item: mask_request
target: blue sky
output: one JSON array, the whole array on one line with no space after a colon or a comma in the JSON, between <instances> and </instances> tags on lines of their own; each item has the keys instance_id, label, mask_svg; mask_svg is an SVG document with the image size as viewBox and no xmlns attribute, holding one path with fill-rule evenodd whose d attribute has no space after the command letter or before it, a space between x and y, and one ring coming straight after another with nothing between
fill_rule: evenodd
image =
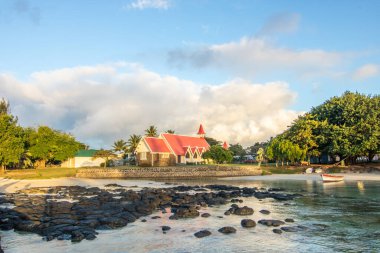
<instances>
[{"instance_id":1,"label":"blue sky","mask_svg":"<svg viewBox=\"0 0 380 253\"><path fill-rule=\"evenodd\" d=\"M251 142L264 139L285 128L295 115L321 103L329 97L342 94L346 90L370 94L379 94L380 64L380 1L375 0L351 1L208 1L152 0L98 1L71 1L1 0L0 5L0 75L0 93L9 99L22 124L30 125L47 124L63 130L72 132L95 146L107 146L112 139L125 136L139 129L123 130L122 123L132 125L130 121L120 122L120 127L103 136L95 131L92 135L87 135L78 130L78 126L96 116L90 109L82 111L78 109L81 103L109 103L108 99L87 95L70 97L72 104L55 104L48 99L67 99L60 92L62 86L67 86L72 95L94 89L89 83L100 83L106 88L112 86L116 95L125 92L126 99L133 92L141 99L128 107L139 108L148 100L154 104L163 104L162 115L168 115L165 105L175 95L164 79L168 78L176 84L191 85L200 90L211 89L215 104L202 103L201 92L189 93L196 98L185 103L204 108L200 116L178 101L179 113L158 121L148 113L152 120L143 120L143 124L161 124L163 129L172 125L182 132L190 132L199 121L206 121L212 134L221 138L225 137L232 142ZM261 119L252 115L247 118L249 108L262 107L263 103L276 104L275 115L270 122L281 122L270 130L260 127ZM222 90L235 85L240 87L245 83L258 96L240 98L253 100L251 104L241 103L233 97L231 101L218 95ZM217 108L223 103L226 111L235 112L229 106L244 112L238 123L233 124L224 117L236 118L218 109L206 113L208 107ZM159 91L173 95L167 97L157 96L148 96L145 87L149 83L161 85ZM125 74L136 77L156 76L157 80L150 79L142 84L132 83L125 84ZM273 83L281 83L279 90L284 90L282 100L272 96ZM285 120L278 120L282 111L291 112ZM22 90L24 95L16 94L11 87ZM29 113L42 114L34 120ZM263 93L256 93L261 84L264 88ZM116 106L125 106L121 97ZM54 112L57 108L64 111L61 115ZM245 127L251 130L239 136ZM59 115L55 121L51 120L51 115ZM78 75L69 80L66 75ZM179 115L189 115L182 120ZM136 112L126 111L127 116ZM209 115L216 115L212 121Z\"/></svg>"}]
</instances>

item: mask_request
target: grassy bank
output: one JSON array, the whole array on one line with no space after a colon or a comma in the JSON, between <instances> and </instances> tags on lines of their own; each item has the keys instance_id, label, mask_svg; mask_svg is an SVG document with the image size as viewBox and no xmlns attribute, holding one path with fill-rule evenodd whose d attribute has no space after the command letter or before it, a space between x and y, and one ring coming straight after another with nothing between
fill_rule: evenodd
<instances>
[{"instance_id":1,"label":"grassy bank","mask_svg":"<svg viewBox=\"0 0 380 253\"><path fill-rule=\"evenodd\" d=\"M0 173L0 177L2 177L12 179L49 179L53 178L70 177L75 177L76 173L76 169L74 168L46 168L42 169L35 169L13 170L7 171L4 173Z\"/></svg>"}]
</instances>

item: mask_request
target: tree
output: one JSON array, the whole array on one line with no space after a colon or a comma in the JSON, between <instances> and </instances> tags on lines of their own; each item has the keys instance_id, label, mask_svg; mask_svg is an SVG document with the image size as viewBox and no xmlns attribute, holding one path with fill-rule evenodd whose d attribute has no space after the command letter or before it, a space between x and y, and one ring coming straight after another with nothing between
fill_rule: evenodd
<instances>
[{"instance_id":1,"label":"tree","mask_svg":"<svg viewBox=\"0 0 380 253\"><path fill-rule=\"evenodd\" d=\"M206 137L208 136L204 137L207 142L210 146L219 145L221 145L222 142L215 139L211 137Z\"/></svg>"},{"instance_id":2,"label":"tree","mask_svg":"<svg viewBox=\"0 0 380 253\"><path fill-rule=\"evenodd\" d=\"M258 163L259 168L260 167L262 162L264 159L264 150L263 148L259 148L256 154L257 154L256 159Z\"/></svg>"},{"instance_id":3,"label":"tree","mask_svg":"<svg viewBox=\"0 0 380 253\"><path fill-rule=\"evenodd\" d=\"M8 101L3 98L2 99L0 102L0 115L3 114L10 114L10 105Z\"/></svg>"},{"instance_id":4,"label":"tree","mask_svg":"<svg viewBox=\"0 0 380 253\"><path fill-rule=\"evenodd\" d=\"M225 150L225 149L218 145L213 145L215 146L211 146L209 150L204 153L203 154L203 158L206 159L211 159L217 163L218 164L231 162L233 158L232 154L229 150Z\"/></svg>"},{"instance_id":5,"label":"tree","mask_svg":"<svg viewBox=\"0 0 380 253\"><path fill-rule=\"evenodd\" d=\"M269 142L256 142L255 144L251 146L246 149L246 152L250 154L257 154L258 150L261 148L263 148L265 150L268 145Z\"/></svg>"},{"instance_id":6,"label":"tree","mask_svg":"<svg viewBox=\"0 0 380 253\"><path fill-rule=\"evenodd\" d=\"M230 144L229 150L232 152L233 156L237 156L241 157L247 154L246 153L246 152L242 146L238 143L236 144Z\"/></svg>"},{"instance_id":7,"label":"tree","mask_svg":"<svg viewBox=\"0 0 380 253\"><path fill-rule=\"evenodd\" d=\"M169 129L170 130L166 130L165 133L174 134L175 134L175 130Z\"/></svg>"},{"instance_id":8,"label":"tree","mask_svg":"<svg viewBox=\"0 0 380 253\"><path fill-rule=\"evenodd\" d=\"M151 125L150 127L149 125L149 128L145 130L146 135L145 133L145 135L149 137L156 137L158 136L157 129L155 126Z\"/></svg>"},{"instance_id":9,"label":"tree","mask_svg":"<svg viewBox=\"0 0 380 253\"><path fill-rule=\"evenodd\" d=\"M108 150L101 149L101 150L96 151L94 154L92 159L95 160L97 158L103 158L105 162L104 163L104 167L108 167L107 166L109 159L115 156L112 151Z\"/></svg>"},{"instance_id":10,"label":"tree","mask_svg":"<svg viewBox=\"0 0 380 253\"><path fill-rule=\"evenodd\" d=\"M75 138L71 135L54 130L46 126L41 126L35 130L30 132L29 140L30 146L29 151L33 160L34 160L37 167L45 167L46 163L58 163L63 161L69 158L74 156L79 149L84 148L83 144L75 140Z\"/></svg>"},{"instance_id":11,"label":"tree","mask_svg":"<svg viewBox=\"0 0 380 253\"><path fill-rule=\"evenodd\" d=\"M10 115L1 112L0 117L0 166L2 170L5 170L7 166L18 164L21 156L24 152L24 136L22 127L17 125L17 119Z\"/></svg>"},{"instance_id":12,"label":"tree","mask_svg":"<svg viewBox=\"0 0 380 253\"><path fill-rule=\"evenodd\" d=\"M124 157L125 153L127 153L128 149L127 142L126 142L122 139L115 141L113 145L113 150L116 152L122 153Z\"/></svg>"},{"instance_id":13,"label":"tree","mask_svg":"<svg viewBox=\"0 0 380 253\"><path fill-rule=\"evenodd\" d=\"M302 150L298 145L293 143L286 139L285 139L283 135L280 135L272 139L267 148L266 153L268 158L270 159L274 159L276 162L276 167L280 161L283 166L284 162L289 162L289 161L293 163L300 160L304 159L306 155L306 150Z\"/></svg>"},{"instance_id":14,"label":"tree","mask_svg":"<svg viewBox=\"0 0 380 253\"><path fill-rule=\"evenodd\" d=\"M142 137L140 135L132 134L129 138L127 144L128 142L129 149L129 153L130 151L133 155L134 154L139 143Z\"/></svg>"}]
</instances>

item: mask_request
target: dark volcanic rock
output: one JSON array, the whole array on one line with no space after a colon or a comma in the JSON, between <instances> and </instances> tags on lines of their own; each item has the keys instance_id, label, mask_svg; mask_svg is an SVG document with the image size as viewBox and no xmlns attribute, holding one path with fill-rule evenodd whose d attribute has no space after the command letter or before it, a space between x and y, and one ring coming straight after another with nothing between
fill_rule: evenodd
<instances>
[{"instance_id":1,"label":"dark volcanic rock","mask_svg":"<svg viewBox=\"0 0 380 253\"><path fill-rule=\"evenodd\" d=\"M207 218L211 216L209 213L204 213L200 216L206 218Z\"/></svg>"},{"instance_id":2,"label":"dark volcanic rock","mask_svg":"<svg viewBox=\"0 0 380 253\"><path fill-rule=\"evenodd\" d=\"M200 238L206 237L212 234L211 233L211 232L207 230L203 230L196 232L194 235L195 237Z\"/></svg>"},{"instance_id":3,"label":"dark volcanic rock","mask_svg":"<svg viewBox=\"0 0 380 253\"><path fill-rule=\"evenodd\" d=\"M280 234L282 234L282 230L280 229L273 229L273 231L272 229L273 233Z\"/></svg>"},{"instance_id":4,"label":"dark volcanic rock","mask_svg":"<svg viewBox=\"0 0 380 253\"><path fill-rule=\"evenodd\" d=\"M265 220L260 220L257 222L263 225L270 226L272 226L277 227L281 225L285 224L285 222L278 220L267 220L263 219Z\"/></svg>"},{"instance_id":5,"label":"dark volcanic rock","mask_svg":"<svg viewBox=\"0 0 380 253\"><path fill-rule=\"evenodd\" d=\"M266 210L260 210L259 212L266 215L270 214L270 211Z\"/></svg>"},{"instance_id":6,"label":"dark volcanic rock","mask_svg":"<svg viewBox=\"0 0 380 253\"><path fill-rule=\"evenodd\" d=\"M245 206L243 207L238 207L234 209L233 210L232 214L244 216L247 215L251 215L255 212L254 211L252 208Z\"/></svg>"},{"instance_id":7,"label":"dark volcanic rock","mask_svg":"<svg viewBox=\"0 0 380 253\"><path fill-rule=\"evenodd\" d=\"M203 207L220 205L229 203L242 203L241 197L255 197L259 199L270 198L281 200L290 200L300 195L293 194L277 193L278 189L262 189L221 185L193 186L176 186L169 188L158 189L154 188L145 188L134 191L127 187L115 184L108 184L104 190L97 187L65 186L34 188L27 189L11 194L0 194L0 204L7 203L17 206L13 209L0 209L0 230L15 230L35 233L41 235L46 242L55 239L79 242L84 239L91 240L95 239L97 234L95 230L119 228L155 212L173 212L169 219L192 218L198 217ZM246 215L253 215L253 209L249 207L240 207L236 204L232 204L225 214ZM272 226L282 225L282 221L264 220L262 224ZM221 233L233 233L237 230L228 226L220 229ZM253 226L254 221L247 220L241 223L246 227ZM210 217L209 213L203 213L201 217ZM301 226L296 226L298 230L305 229ZM166 233L166 226L161 229ZM314 226L310 229L319 229ZM67 198L74 201L66 201ZM152 219L160 217L156 215ZM146 222L145 218L140 222Z\"/></svg>"},{"instance_id":8,"label":"dark volcanic rock","mask_svg":"<svg viewBox=\"0 0 380 253\"><path fill-rule=\"evenodd\" d=\"M167 231L171 229L171 227L169 226L162 226L161 229L162 227L162 231Z\"/></svg>"},{"instance_id":9,"label":"dark volcanic rock","mask_svg":"<svg viewBox=\"0 0 380 253\"><path fill-rule=\"evenodd\" d=\"M228 226L224 227L223 227L218 230L219 232L225 234L236 233L236 229L232 227Z\"/></svg>"},{"instance_id":10,"label":"dark volcanic rock","mask_svg":"<svg viewBox=\"0 0 380 253\"><path fill-rule=\"evenodd\" d=\"M248 219L244 219L242 220L241 221L241 226L247 228L254 227L256 226L256 222L254 220Z\"/></svg>"},{"instance_id":11,"label":"dark volcanic rock","mask_svg":"<svg viewBox=\"0 0 380 253\"><path fill-rule=\"evenodd\" d=\"M295 232L304 231L308 229L307 227L299 225L300 226L287 226L281 227L281 231L282 230L286 232Z\"/></svg>"},{"instance_id":12,"label":"dark volcanic rock","mask_svg":"<svg viewBox=\"0 0 380 253\"><path fill-rule=\"evenodd\" d=\"M294 219L288 218L283 221L290 223L294 222Z\"/></svg>"}]
</instances>

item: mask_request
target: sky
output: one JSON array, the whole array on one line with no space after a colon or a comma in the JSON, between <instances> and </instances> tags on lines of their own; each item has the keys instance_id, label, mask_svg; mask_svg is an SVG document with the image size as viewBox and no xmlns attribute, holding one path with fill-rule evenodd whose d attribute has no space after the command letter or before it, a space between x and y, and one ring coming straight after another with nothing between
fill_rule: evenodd
<instances>
[{"instance_id":1,"label":"sky","mask_svg":"<svg viewBox=\"0 0 380 253\"><path fill-rule=\"evenodd\" d=\"M348 1L240 0L231 1L225 0L112 0L82 1L0 0L0 96L10 101L12 114L17 116L21 125L34 127L45 125L73 134L77 139L95 148L110 148L114 141L121 138L127 140L130 134L143 134L147 127L154 124L160 133L171 128L181 134L195 134L200 123L204 125L207 135L229 143L240 143L247 147L258 141L265 141L286 129L294 119L333 96L339 96L346 90L369 94L380 94L380 0Z\"/></svg>"}]
</instances>

